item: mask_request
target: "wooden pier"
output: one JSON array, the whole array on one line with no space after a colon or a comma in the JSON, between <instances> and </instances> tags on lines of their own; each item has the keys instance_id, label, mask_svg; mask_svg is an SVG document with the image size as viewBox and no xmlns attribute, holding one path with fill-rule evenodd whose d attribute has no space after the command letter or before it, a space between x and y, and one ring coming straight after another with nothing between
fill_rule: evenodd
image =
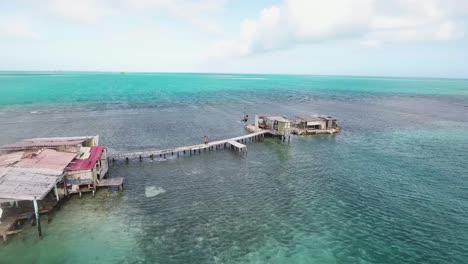
<instances>
[{"instance_id":1,"label":"wooden pier","mask_svg":"<svg viewBox=\"0 0 468 264\"><path fill-rule=\"evenodd\" d=\"M111 160L120 159L133 159L152 158L150 159L159 158L165 158L168 156L172 156L191 155L199 153L203 151L211 151L228 148L242 153L246 152L247 148L243 143L253 142L263 137L267 134L272 134L271 130L263 130L257 132L237 137L221 140L210 142L206 144L200 144L180 147L172 149L135 152L110 154L109 157Z\"/></svg>"}]
</instances>

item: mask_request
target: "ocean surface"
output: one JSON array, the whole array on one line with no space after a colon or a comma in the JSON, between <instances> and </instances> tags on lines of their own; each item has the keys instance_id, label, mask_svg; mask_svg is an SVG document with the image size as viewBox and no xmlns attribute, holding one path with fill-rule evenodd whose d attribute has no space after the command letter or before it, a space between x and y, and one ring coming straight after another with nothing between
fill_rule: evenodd
<instances>
[{"instance_id":1,"label":"ocean surface","mask_svg":"<svg viewBox=\"0 0 468 264\"><path fill-rule=\"evenodd\" d=\"M200 143L204 134L213 140L245 134L240 120L244 114L269 113L293 117L307 112L336 116L344 131L338 135L292 137L289 144L270 139L248 145L248 154L242 157L226 150L177 159L116 162L111 167L111 176L125 176L125 192L99 191L96 196L73 197L49 218L43 220L43 238L39 239L35 227L25 226L24 231L0 246L0 263L324 263L468 263L468 80L285 75L98 73L2 72L0 76L0 144L7 144L24 138L99 134L102 143L113 153L136 150L159 149Z\"/></svg>"}]
</instances>

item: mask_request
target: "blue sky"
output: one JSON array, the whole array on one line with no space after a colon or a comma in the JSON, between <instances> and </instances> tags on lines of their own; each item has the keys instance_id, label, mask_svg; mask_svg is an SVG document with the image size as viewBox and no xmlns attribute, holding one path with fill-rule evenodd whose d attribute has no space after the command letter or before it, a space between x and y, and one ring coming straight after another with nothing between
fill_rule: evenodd
<instances>
[{"instance_id":1,"label":"blue sky","mask_svg":"<svg viewBox=\"0 0 468 264\"><path fill-rule=\"evenodd\" d=\"M227 0L197 0L193 1L173 0L52 0L37 1L17 0L0 2L0 70L43 70L193 72L281 73L310 74L447 77L468 78L468 0L316 0L259 0L255 1Z\"/></svg>"}]
</instances>

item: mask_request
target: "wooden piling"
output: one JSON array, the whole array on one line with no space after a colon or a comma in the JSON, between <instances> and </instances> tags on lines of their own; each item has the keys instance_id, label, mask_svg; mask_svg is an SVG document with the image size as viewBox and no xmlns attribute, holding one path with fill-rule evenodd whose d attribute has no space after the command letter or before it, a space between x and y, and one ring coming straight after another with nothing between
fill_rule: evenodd
<instances>
[{"instance_id":1,"label":"wooden piling","mask_svg":"<svg viewBox=\"0 0 468 264\"><path fill-rule=\"evenodd\" d=\"M42 232L41 228L40 219L38 203L36 199L36 197L35 196L33 202L35 214L36 220L36 224L38 229L38 233L39 237L42 237Z\"/></svg>"},{"instance_id":2,"label":"wooden piling","mask_svg":"<svg viewBox=\"0 0 468 264\"><path fill-rule=\"evenodd\" d=\"M57 185L56 183L54 186L54 193L56 197L57 202L58 202L60 198L59 197Z\"/></svg>"}]
</instances>

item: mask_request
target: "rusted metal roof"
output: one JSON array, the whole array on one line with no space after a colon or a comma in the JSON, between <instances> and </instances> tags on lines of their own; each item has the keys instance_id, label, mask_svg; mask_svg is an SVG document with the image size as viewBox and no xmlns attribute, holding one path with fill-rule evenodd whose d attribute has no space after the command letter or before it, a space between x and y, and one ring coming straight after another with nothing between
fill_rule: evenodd
<instances>
[{"instance_id":1,"label":"rusted metal roof","mask_svg":"<svg viewBox=\"0 0 468 264\"><path fill-rule=\"evenodd\" d=\"M44 141L35 141L26 140L15 143L1 146L0 148L4 150L17 150L31 148L49 147L68 146L75 146L83 143L86 140L66 140Z\"/></svg>"},{"instance_id":2,"label":"rusted metal roof","mask_svg":"<svg viewBox=\"0 0 468 264\"><path fill-rule=\"evenodd\" d=\"M45 171L41 173L37 171L32 171L28 169L16 168L0 168L0 198L3 199L26 200L42 200L62 177L62 175L53 175L49 174Z\"/></svg>"},{"instance_id":3,"label":"rusted metal roof","mask_svg":"<svg viewBox=\"0 0 468 264\"><path fill-rule=\"evenodd\" d=\"M55 173L52 174L60 175L68 165L75 157L77 153L62 152L51 149L44 149L36 153L34 153L29 157L21 159L21 160L12 166L18 168L41 169L45 169Z\"/></svg>"},{"instance_id":4,"label":"rusted metal roof","mask_svg":"<svg viewBox=\"0 0 468 264\"><path fill-rule=\"evenodd\" d=\"M3 167L7 167L12 165L18 162L23 158L24 152L22 151L16 151L18 152L8 153L7 153L0 155L0 168Z\"/></svg>"},{"instance_id":5,"label":"rusted metal roof","mask_svg":"<svg viewBox=\"0 0 468 264\"><path fill-rule=\"evenodd\" d=\"M5 153L0 154L0 199L9 200L31 200L36 199L41 200L47 195L57 182L61 180L66 172L66 168L78 153L74 153L56 150L55 148L61 146L81 146L86 140L93 139L97 145L98 137L49 138L43 138L29 139L1 147Z\"/></svg>"}]
</instances>

